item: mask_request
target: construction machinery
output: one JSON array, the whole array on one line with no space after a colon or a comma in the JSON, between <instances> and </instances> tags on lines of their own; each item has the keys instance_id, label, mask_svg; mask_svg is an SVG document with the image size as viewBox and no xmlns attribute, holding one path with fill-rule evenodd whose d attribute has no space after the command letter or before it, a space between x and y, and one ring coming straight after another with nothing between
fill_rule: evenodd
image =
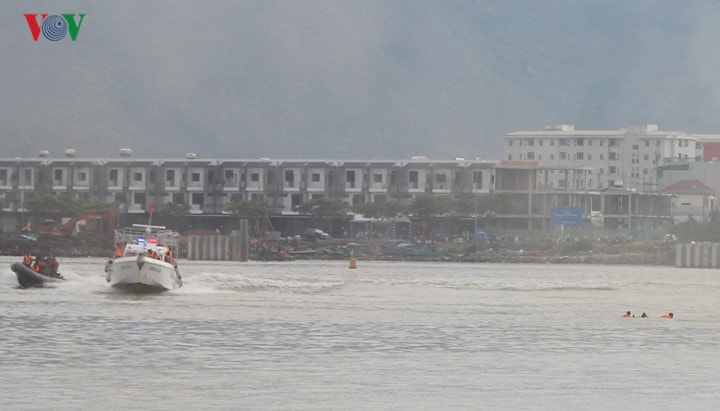
<instances>
[{"instance_id":1,"label":"construction machinery","mask_svg":"<svg viewBox=\"0 0 720 411\"><path fill-rule=\"evenodd\" d=\"M35 225L30 224L21 230L21 236L26 239L31 240L45 240L50 241L57 240L61 241L70 240L81 231L86 231L96 233L107 233L110 238L114 235L114 214L112 209L104 209L100 210L92 210L84 211L70 218L63 223L57 223L57 221L52 219L46 219Z\"/></svg>"}]
</instances>

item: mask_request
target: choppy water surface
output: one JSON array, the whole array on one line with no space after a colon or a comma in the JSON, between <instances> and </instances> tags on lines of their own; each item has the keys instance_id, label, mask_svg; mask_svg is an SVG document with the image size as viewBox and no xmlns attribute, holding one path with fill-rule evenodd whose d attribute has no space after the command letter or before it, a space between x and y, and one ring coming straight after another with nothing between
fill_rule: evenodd
<instances>
[{"instance_id":1,"label":"choppy water surface","mask_svg":"<svg viewBox=\"0 0 720 411\"><path fill-rule=\"evenodd\" d=\"M358 268L351 271L345 261L262 263L208 263L181 261L185 287L162 295L134 296L115 292L105 284L102 259L64 259L60 268L68 281L52 288L20 290L9 266L16 259L0 258L0 379L2 409L394 409L706 409L720 404L720 276L718 271L656 267L358 262ZM649 318L620 318L625 310L648 313ZM675 320L659 319L660 313L675 312Z\"/></svg>"}]
</instances>

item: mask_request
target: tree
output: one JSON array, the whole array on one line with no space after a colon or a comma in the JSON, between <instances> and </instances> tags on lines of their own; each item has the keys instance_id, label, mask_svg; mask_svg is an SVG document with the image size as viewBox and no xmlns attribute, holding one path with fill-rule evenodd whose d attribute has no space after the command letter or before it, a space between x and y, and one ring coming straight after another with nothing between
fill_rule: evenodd
<instances>
[{"instance_id":1,"label":"tree","mask_svg":"<svg viewBox=\"0 0 720 411\"><path fill-rule=\"evenodd\" d=\"M297 206L297 211L317 217L342 217L347 213L349 206L346 201L338 199L317 198L306 202L298 207Z\"/></svg>"},{"instance_id":2,"label":"tree","mask_svg":"<svg viewBox=\"0 0 720 411\"><path fill-rule=\"evenodd\" d=\"M428 219L435 216L449 213L452 209L452 199L447 196L436 196L429 194L423 194L415 197L409 208L413 215L422 219Z\"/></svg>"},{"instance_id":3,"label":"tree","mask_svg":"<svg viewBox=\"0 0 720 411\"><path fill-rule=\"evenodd\" d=\"M189 212L190 208L188 205L181 203L168 202L168 203L163 204L161 211L167 214L167 220L166 224L169 228L179 230L179 227L184 224L185 215Z\"/></svg>"},{"instance_id":4,"label":"tree","mask_svg":"<svg viewBox=\"0 0 720 411\"><path fill-rule=\"evenodd\" d=\"M388 201L384 202L380 202L366 203L359 205L353 207L353 211L360 214L368 218L393 218L399 215L407 213L408 206L402 203L395 201Z\"/></svg>"},{"instance_id":5,"label":"tree","mask_svg":"<svg viewBox=\"0 0 720 411\"><path fill-rule=\"evenodd\" d=\"M225 207L225 210L229 212L234 216L241 218L247 218L251 223L251 230L254 234L260 231L260 220L265 217L265 215L270 214L270 209L264 202L250 201L244 201L236 201L228 203Z\"/></svg>"},{"instance_id":6,"label":"tree","mask_svg":"<svg viewBox=\"0 0 720 411\"><path fill-rule=\"evenodd\" d=\"M84 209L83 203L68 194L60 194L56 195L52 194L45 194L28 199L25 203L25 208L34 213L51 214L59 214L63 216L68 216L77 214Z\"/></svg>"},{"instance_id":7,"label":"tree","mask_svg":"<svg viewBox=\"0 0 720 411\"><path fill-rule=\"evenodd\" d=\"M428 234L432 239L433 229L432 218L440 215L449 213L452 208L452 199L447 196L436 196L429 194L423 194L416 197L410 205L410 210L413 216L426 221L427 226L423 226L423 235ZM424 228L427 227L427 232Z\"/></svg>"}]
</instances>

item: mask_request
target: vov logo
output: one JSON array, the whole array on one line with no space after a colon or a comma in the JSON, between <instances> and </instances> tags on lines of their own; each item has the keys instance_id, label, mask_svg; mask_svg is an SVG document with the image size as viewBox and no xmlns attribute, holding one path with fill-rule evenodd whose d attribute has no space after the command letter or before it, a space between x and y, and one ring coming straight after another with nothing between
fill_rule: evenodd
<instances>
[{"instance_id":1,"label":"vov logo","mask_svg":"<svg viewBox=\"0 0 720 411\"><path fill-rule=\"evenodd\" d=\"M50 41L57 41L61 40L69 33L72 41L76 40L79 31L84 18L86 14L77 14L80 19L76 21L75 14L63 14L57 15L39 14L40 18L38 21L38 14L24 14L31 34L36 43L41 32L44 37Z\"/></svg>"}]
</instances>

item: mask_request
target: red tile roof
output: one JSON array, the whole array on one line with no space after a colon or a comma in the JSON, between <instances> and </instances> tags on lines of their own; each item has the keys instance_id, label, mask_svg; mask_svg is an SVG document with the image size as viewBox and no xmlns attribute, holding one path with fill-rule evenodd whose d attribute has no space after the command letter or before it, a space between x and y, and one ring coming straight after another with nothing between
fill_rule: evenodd
<instances>
[{"instance_id":1,"label":"red tile roof","mask_svg":"<svg viewBox=\"0 0 720 411\"><path fill-rule=\"evenodd\" d=\"M662 192L681 193L710 193L715 191L699 180L680 180L661 190Z\"/></svg>"}]
</instances>

